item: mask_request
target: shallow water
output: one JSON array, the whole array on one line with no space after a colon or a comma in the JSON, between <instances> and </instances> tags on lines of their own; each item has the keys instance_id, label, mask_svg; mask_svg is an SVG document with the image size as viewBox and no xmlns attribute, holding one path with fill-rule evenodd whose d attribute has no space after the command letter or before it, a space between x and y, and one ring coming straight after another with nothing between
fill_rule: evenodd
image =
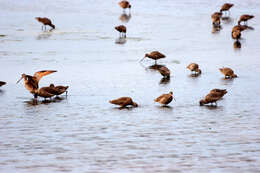
<instances>
[{"instance_id":1,"label":"shallow water","mask_svg":"<svg viewBox=\"0 0 260 173\"><path fill-rule=\"evenodd\" d=\"M131 17L126 25L128 30L126 40L120 40L114 26L121 24L120 18L122 11L114 0L103 1L97 0L62 1L38 0L33 2L24 0L15 1L7 0L0 0L0 65L0 80L8 82L0 91L0 172L133 172L260 172L260 120L259 77L260 69L259 24L257 20L260 16L260 4L257 0L233 1L235 5L231 10L231 20L223 22L220 32L212 33L210 14L216 11L225 1L215 3L205 0L190 1L186 0L171 1L161 0L132 1ZM45 77L40 81L40 86L46 86L52 83L70 86L68 96L54 102L32 105L32 96L24 87L22 83L15 84L22 73L30 74L43 69L57 70L58 72ZM167 55L166 59L159 60L159 64L166 65L172 72L171 80L165 83L161 83L162 76L156 71L149 69L153 62L147 59L142 64L138 62L144 54L157 49ZM247 23L255 29L242 32L241 50L233 49L233 41L230 33L240 15L245 13L254 14L255 18ZM229 91L219 103L217 107L199 106L198 102L213 88L225 88ZM135 109L126 109L120 110L107 102L121 96L130 96L141 106ZM161 107L153 102L154 98L171 90L175 93L176 102L170 103L170 107ZM41 26L33 17L46 16L51 18L57 29L51 32L41 32ZM224 80L218 69L223 66L231 67L239 77L233 80ZM196 78L190 77L190 73L185 67L192 62L197 62L202 70L202 75Z\"/></svg>"}]
</instances>

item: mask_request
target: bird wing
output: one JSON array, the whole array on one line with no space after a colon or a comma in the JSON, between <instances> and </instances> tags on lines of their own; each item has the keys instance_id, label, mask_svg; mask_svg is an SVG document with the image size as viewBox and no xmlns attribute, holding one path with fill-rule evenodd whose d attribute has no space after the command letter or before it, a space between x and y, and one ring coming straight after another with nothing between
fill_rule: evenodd
<instances>
[{"instance_id":1,"label":"bird wing","mask_svg":"<svg viewBox=\"0 0 260 173\"><path fill-rule=\"evenodd\" d=\"M124 104L129 101L129 98L125 97L120 97L120 98L113 100L110 101L110 103L118 105L120 105Z\"/></svg>"},{"instance_id":2,"label":"bird wing","mask_svg":"<svg viewBox=\"0 0 260 173\"><path fill-rule=\"evenodd\" d=\"M57 72L56 70L42 70L44 71L39 71L35 73L34 74L35 79L36 77L37 82L39 82L42 77L52 73Z\"/></svg>"},{"instance_id":3,"label":"bird wing","mask_svg":"<svg viewBox=\"0 0 260 173\"><path fill-rule=\"evenodd\" d=\"M160 102L167 94L162 94L162 95L158 97L153 101L157 102Z\"/></svg>"},{"instance_id":4,"label":"bird wing","mask_svg":"<svg viewBox=\"0 0 260 173\"><path fill-rule=\"evenodd\" d=\"M152 53L151 51L151 55L156 57L157 58L164 58L166 56L158 51L153 51Z\"/></svg>"}]
</instances>

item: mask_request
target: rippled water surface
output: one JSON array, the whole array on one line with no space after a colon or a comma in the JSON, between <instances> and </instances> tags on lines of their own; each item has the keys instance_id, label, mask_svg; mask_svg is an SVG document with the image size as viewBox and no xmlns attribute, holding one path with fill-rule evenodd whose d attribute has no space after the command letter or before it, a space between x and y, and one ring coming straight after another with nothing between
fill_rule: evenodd
<instances>
[{"instance_id":1,"label":"rippled water surface","mask_svg":"<svg viewBox=\"0 0 260 173\"><path fill-rule=\"evenodd\" d=\"M222 29L218 32L213 33L210 15L219 9L225 1L190 0L132 0L131 16L122 16L122 11L115 0L80 0L76 1L62 0L57 1L45 0L0 0L0 80L8 82L0 91L0 172L6 173L21 172L107 172L111 173L142 172L260 172L260 101L259 97L260 71L259 21L260 15L260 2L256 0L234 0L235 5L231 10L231 19L222 23ZM46 86L52 83L70 86L68 96L49 103L42 103L40 98L39 105L32 105L32 95L24 88L23 83L15 84L22 73L32 74L45 68L59 71L41 79L40 86ZM168 66L172 74L171 80L163 83L161 75L156 71L149 68L154 62L148 59L141 63L137 62L148 52L158 50L168 56L157 63ZM242 48L238 50L234 49L231 31L241 14L255 14L255 18L247 23L253 28L242 33ZM229 91L219 103L217 107L199 106L199 102L212 88L225 88ZM140 106L134 109L118 109L107 101L122 96L131 96ZM176 102L170 103L169 107L161 107L153 102L154 98L171 90L175 93ZM51 18L57 29L51 32L42 32L40 24L33 17L44 16ZM224 66L231 67L239 77L233 80L224 80L218 69ZM192 77L186 67L190 62L197 62L202 70L202 75L196 78ZM114 27L122 23L127 26L127 40L119 39ZM128 20L128 23L123 23L119 18Z\"/></svg>"}]
</instances>

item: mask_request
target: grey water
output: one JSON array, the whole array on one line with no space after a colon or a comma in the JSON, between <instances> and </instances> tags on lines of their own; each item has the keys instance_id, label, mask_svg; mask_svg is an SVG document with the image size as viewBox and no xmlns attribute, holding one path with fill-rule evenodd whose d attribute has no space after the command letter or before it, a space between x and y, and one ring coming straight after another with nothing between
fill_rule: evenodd
<instances>
[{"instance_id":1,"label":"grey water","mask_svg":"<svg viewBox=\"0 0 260 173\"><path fill-rule=\"evenodd\" d=\"M217 32L213 31L210 15L221 7L226 1L190 0L132 0L131 16L125 16L117 1L85 0L72 1L66 0L53 1L49 0L0 0L0 80L8 83L0 88L0 172L38 173L55 172L105 172L109 173L150 172L260 172L260 75L260 57L259 34L260 0L245 0L230 1L235 4L231 9L230 19L222 22L222 29ZM69 85L68 96L45 104L41 98L36 106L32 104L32 96L25 88L22 82L16 84L22 73L31 74L41 70L55 70L59 72L43 77L40 82L40 87L53 83L57 85ZM156 71L149 68L154 62L148 59L138 63L144 54L157 49L168 57L157 62L168 67L172 75L170 81L162 82L162 76ZM252 29L242 32L241 49L234 49L231 34L232 27L237 24L240 14L252 14L256 17L247 23ZM218 103L218 107L199 106L199 101L213 88L225 88L229 92ZM120 110L108 101L122 96L130 96L139 104L138 108ZM168 107L162 107L152 101L158 96L173 90L176 101L171 102ZM43 32L35 17L49 17L57 27L51 32ZM232 80L224 80L218 69L224 66L232 68L239 77ZM191 77L186 67L191 62L199 63L202 72L198 78ZM119 35L114 29L115 25L127 25L127 39L118 39Z\"/></svg>"}]
</instances>

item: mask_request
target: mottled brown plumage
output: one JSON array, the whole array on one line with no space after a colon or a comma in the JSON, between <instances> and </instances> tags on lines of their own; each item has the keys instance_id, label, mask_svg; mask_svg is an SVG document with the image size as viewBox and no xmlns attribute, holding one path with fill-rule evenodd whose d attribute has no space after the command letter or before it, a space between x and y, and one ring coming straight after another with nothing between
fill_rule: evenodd
<instances>
[{"instance_id":1,"label":"mottled brown plumage","mask_svg":"<svg viewBox=\"0 0 260 173\"><path fill-rule=\"evenodd\" d=\"M165 105L169 104L172 100L173 98L174 100L173 93L174 92L170 92L167 94L163 94L154 100L154 101L159 103L163 105Z\"/></svg>"},{"instance_id":2,"label":"mottled brown plumage","mask_svg":"<svg viewBox=\"0 0 260 173\"><path fill-rule=\"evenodd\" d=\"M55 29L55 25L53 25L50 19L45 17L41 18L42 17L36 17L35 19L41 23L43 24L42 29L43 31L43 27L44 25L46 31L46 25L50 26L51 27L53 28L51 29Z\"/></svg>"},{"instance_id":3,"label":"mottled brown plumage","mask_svg":"<svg viewBox=\"0 0 260 173\"><path fill-rule=\"evenodd\" d=\"M221 96L216 95L216 93L208 93L210 94L206 95L204 99L200 100L200 106L203 106L205 104L212 103L210 104L215 103L217 106L217 103L216 102L223 97Z\"/></svg>"},{"instance_id":4,"label":"mottled brown plumage","mask_svg":"<svg viewBox=\"0 0 260 173\"><path fill-rule=\"evenodd\" d=\"M221 22L222 12L216 12L211 15L212 23L214 26L220 26Z\"/></svg>"},{"instance_id":5,"label":"mottled brown plumage","mask_svg":"<svg viewBox=\"0 0 260 173\"><path fill-rule=\"evenodd\" d=\"M220 10L220 12L227 11L229 11L230 8L233 7L234 4L228 3L224 3L226 4L223 4Z\"/></svg>"},{"instance_id":6,"label":"mottled brown plumage","mask_svg":"<svg viewBox=\"0 0 260 173\"><path fill-rule=\"evenodd\" d=\"M241 15L239 20L238 23L239 26L242 21L243 21L245 25L246 24L247 26L247 21L255 17L253 15L243 14L245 15Z\"/></svg>"},{"instance_id":7,"label":"mottled brown plumage","mask_svg":"<svg viewBox=\"0 0 260 173\"><path fill-rule=\"evenodd\" d=\"M219 68L220 72L225 76L225 80L227 78L236 78L237 76L238 75L234 74L234 72L231 68L225 67L221 68Z\"/></svg>"},{"instance_id":8,"label":"mottled brown plumage","mask_svg":"<svg viewBox=\"0 0 260 173\"><path fill-rule=\"evenodd\" d=\"M127 30L125 26L123 25L118 25L120 26L116 26L115 28L119 33L121 38L122 35L122 37L126 37L126 32Z\"/></svg>"},{"instance_id":9,"label":"mottled brown plumage","mask_svg":"<svg viewBox=\"0 0 260 173\"><path fill-rule=\"evenodd\" d=\"M232 32L236 31L240 31L241 32L247 29L249 27L245 25L237 25L232 28Z\"/></svg>"},{"instance_id":10,"label":"mottled brown plumage","mask_svg":"<svg viewBox=\"0 0 260 173\"><path fill-rule=\"evenodd\" d=\"M124 0L120 2L119 3L120 7L124 9L124 11L127 7L128 8L130 9L131 7L130 3L128 1Z\"/></svg>"},{"instance_id":11,"label":"mottled brown plumage","mask_svg":"<svg viewBox=\"0 0 260 173\"><path fill-rule=\"evenodd\" d=\"M59 95L60 95L64 93L65 91L67 96L67 88L68 90L69 86L60 86L62 85L58 86L54 86L54 84L50 84L50 88L51 88L55 90L55 93L52 94Z\"/></svg>"},{"instance_id":12,"label":"mottled brown plumage","mask_svg":"<svg viewBox=\"0 0 260 173\"><path fill-rule=\"evenodd\" d=\"M199 65L195 63L190 63L192 64L189 64L186 68L190 70L191 72L195 72L195 74L201 74L201 70L199 69Z\"/></svg>"},{"instance_id":13,"label":"mottled brown plumage","mask_svg":"<svg viewBox=\"0 0 260 173\"><path fill-rule=\"evenodd\" d=\"M0 81L0 87L6 84L6 82L2 81Z\"/></svg>"},{"instance_id":14,"label":"mottled brown plumage","mask_svg":"<svg viewBox=\"0 0 260 173\"><path fill-rule=\"evenodd\" d=\"M160 59L167 57L166 56L158 51L154 51L148 54L147 52L144 57L144 58L139 61L141 61L145 59L147 57L156 61L154 62L157 63L157 60Z\"/></svg>"},{"instance_id":15,"label":"mottled brown plumage","mask_svg":"<svg viewBox=\"0 0 260 173\"><path fill-rule=\"evenodd\" d=\"M212 89L210 92L213 96L222 97L227 93L226 89Z\"/></svg>"},{"instance_id":16,"label":"mottled brown plumage","mask_svg":"<svg viewBox=\"0 0 260 173\"><path fill-rule=\"evenodd\" d=\"M50 70L45 70L37 72L32 76L24 74L22 74L22 77L16 82L18 83L23 79L24 79L24 83L25 87L29 92L33 94L37 94L39 88L38 84L40 80L42 77L52 73L56 72L58 71Z\"/></svg>"},{"instance_id":17,"label":"mottled brown plumage","mask_svg":"<svg viewBox=\"0 0 260 173\"><path fill-rule=\"evenodd\" d=\"M158 70L163 77L166 78L170 78L170 71L167 67L163 66L158 69Z\"/></svg>"},{"instance_id":18,"label":"mottled brown plumage","mask_svg":"<svg viewBox=\"0 0 260 173\"><path fill-rule=\"evenodd\" d=\"M137 103L133 102L132 98L128 97L120 97L120 98L108 101L112 104L118 105L122 108L123 108L127 106L129 106L138 107Z\"/></svg>"},{"instance_id":19,"label":"mottled brown plumage","mask_svg":"<svg viewBox=\"0 0 260 173\"><path fill-rule=\"evenodd\" d=\"M43 97L44 99L53 97L54 96L56 95L54 93L56 92L55 89L54 89L50 87L43 87L41 88L37 91L36 97L39 96L39 97Z\"/></svg>"}]
</instances>

